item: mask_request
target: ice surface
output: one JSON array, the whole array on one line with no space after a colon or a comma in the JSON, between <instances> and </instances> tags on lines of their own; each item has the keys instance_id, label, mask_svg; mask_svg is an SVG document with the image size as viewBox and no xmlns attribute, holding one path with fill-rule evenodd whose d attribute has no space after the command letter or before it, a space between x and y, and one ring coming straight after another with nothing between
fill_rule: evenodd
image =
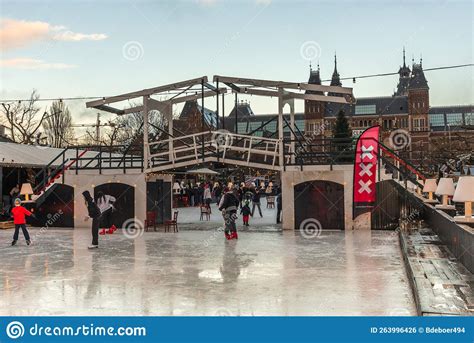
<instances>
[{"instance_id":1,"label":"ice surface","mask_svg":"<svg viewBox=\"0 0 474 343\"><path fill-rule=\"evenodd\" d=\"M202 230L182 230L178 233L146 232L134 240L119 231L112 235L100 236L100 248L91 252L87 248L91 239L89 230L50 229L43 231L31 229L33 245L27 247L21 234L18 247L9 246L13 232L9 230L0 230L0 315L415 315L416 313L405 271L397 236L390 232L350 231L346 232L324 232L318 237L307 238L296 232L241 230L238 241L225 241L218 219L214 222L188 225Z\"/></svg>"}]
</instances>

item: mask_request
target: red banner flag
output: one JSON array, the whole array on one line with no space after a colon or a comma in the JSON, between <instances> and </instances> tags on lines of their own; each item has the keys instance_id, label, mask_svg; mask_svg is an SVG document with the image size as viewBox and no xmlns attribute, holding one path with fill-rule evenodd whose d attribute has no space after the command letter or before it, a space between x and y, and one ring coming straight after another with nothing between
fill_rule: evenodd
<instances>
[{"instance_id":1,"label":"red banner flag","mask_svg":"<svg viewBox=\"0 0 474 343\"><path fill-rule=\"evenodd\" d=\"M374 203L376 199L376 176L378 159L379 141L379 126L374 126L367 129L362 133L357 142L355 156L354 173L353 198L355 208L358 203Z\"/></svg>"}]
</instances>

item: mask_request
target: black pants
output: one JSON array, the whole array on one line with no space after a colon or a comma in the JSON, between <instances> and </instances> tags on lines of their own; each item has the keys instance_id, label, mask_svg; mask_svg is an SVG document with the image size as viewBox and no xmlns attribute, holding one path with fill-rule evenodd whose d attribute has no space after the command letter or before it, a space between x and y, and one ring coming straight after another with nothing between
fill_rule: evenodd
<instances>
[{"instance_id":1,"label":"black pants","mask_svg":"<svg viewBox=\"0 0 474 343\"><path fill-rule=\"evenodd\" d=\"M277 224L281 222L281 216L282 208L278 207L277 210L277 217L276 222Z\"/></svg>"},{"instance_id":2,"label":"black pants","mask_svg":"<svg viewBox=\"0 0 474 343\"><path fill-rule=\"evenodd\" d=\"M26 227L26 224L15 224L15 230L13 238L14 241L17 241L19 237L19 231L21 227L24 236L27 241L31 240L30 239L29 233Z\"/></svg>"},{"instance_id":3,"label":"black pants","mask_svg":"<svg viewBox=\"0 0 474 343\"><path fill-rule=\"evenodd\" d=\"M258 210L261 217L263 217L261 209L260 202L253 202L252 212L251 214L253 218L255 211L255 207L258 207Z\"/></svg>"},{"instance_id":4,"label":"black pants","mask_svg":"<svg viewBox=\"0 0 474 343\"><path fill-rule=\"evenodd\" d=\"M92 245L98 245L99 229L100 217L96 218L93 218L92 223Z\"/></svg>"}]
</instances>

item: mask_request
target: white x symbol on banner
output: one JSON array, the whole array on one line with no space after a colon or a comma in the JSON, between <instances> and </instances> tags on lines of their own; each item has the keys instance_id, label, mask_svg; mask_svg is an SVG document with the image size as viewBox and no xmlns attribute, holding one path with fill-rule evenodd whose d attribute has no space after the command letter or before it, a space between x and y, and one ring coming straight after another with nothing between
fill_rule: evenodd
<instances>
[{"instance_id":1,"label":"white x symbol on banner","mask_svg":"<svg viewBox=\"0 0 474 343\"><path fill-rule=\"evenodd\" d=\"M362 150L362 154L361 158L368 157L370 159L374 158L373 157L372 151L374 148L374 146L370 146L366 148L363 144L361 148Z\"/></svg>"},{"instance_id":2,"label":"white x symbol on banner","mask_svg":"<svg viewBox=\"0 0 474 343\"><path fill-rule=\"evenodd\" d=\"M366 182L361 181L363 180L359 180L359 186L360 184L359 193L363 193L365 191L370 194L371 192L370 188L369 187L372 183L371 179Z\"/></svg>"},{"instance_id":3,"label":"white x symbol on banner","mask_svg":"<svg viewBox=\"0 0 474 343\"><path fill-rule=\"evenodd\" d=\"M370 169L373 165L374 164L370 163L364 164L362 161L360 164L361 171L359 172L359 176L364 176L362 175L367 174L368 176L372 176L373 174Z\"/></svg>"}]
</instances>

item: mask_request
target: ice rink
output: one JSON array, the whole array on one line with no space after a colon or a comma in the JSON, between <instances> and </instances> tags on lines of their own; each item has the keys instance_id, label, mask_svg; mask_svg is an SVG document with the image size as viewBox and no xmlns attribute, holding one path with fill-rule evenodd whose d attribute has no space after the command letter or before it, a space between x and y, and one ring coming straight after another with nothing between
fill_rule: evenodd
<instances>
[{"instance_id":1,"label":"ice rink","mask_svg":"<svg viewBox=\"0 0 474 343\"><path fill-rule=\"evenodd\" d=\"M100 236L100 249L92 251L87 250L91 233L84 229L50 229L43 231L31 229L33 245L27 247L21 235L18 247L10 247L12 230L0 230L0 315L266 315L415 315L415 309L396 234L392 232L351 231L347 232L324 232L318 237L306 237L292 231L278 231L278 227L267 225L268 231L241 230L239 240L225 241L218 221L183 225L179 233L145 232L134 240L126 236L119 230L114 235Z\"/></svg>"}]
</instances>

